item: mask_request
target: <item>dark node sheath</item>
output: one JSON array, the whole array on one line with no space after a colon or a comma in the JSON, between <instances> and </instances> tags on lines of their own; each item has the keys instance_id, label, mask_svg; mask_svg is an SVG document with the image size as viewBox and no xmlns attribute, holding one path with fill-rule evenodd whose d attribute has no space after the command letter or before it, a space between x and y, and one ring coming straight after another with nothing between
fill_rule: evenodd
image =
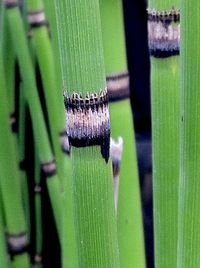
<instances>
[{"instance_id":1,"label":"dark node sheath","mask_svg":"<svg viewBox=\"0 0 200 268\"><path fill-rule=\"evenodd\" d=\"M18 1L16 0L5 0L3 1L5 6L7 9L14 8L19 6L18 3Z\"/></svg>"},{"instance_id":2,"label":"dark node sheath","mask_svg":"<svg viewBox=\"0 0 200 268\"><path fill-rule=\"evenodd\" d=\"M35 184L34 189L34 193L36 194L40 194L42 190L42 188L40 184Z\"/></svg>"},{"instance_id":3,"label":"dark node sheath","mask_svg":"<svg viewBox=\"0 0 200 268\"><path fill-rule=\"evenodd\" d=\"M67 129L67 133L69 140L69 145L76 147L82 147L93 146L97 145L101 147L101 153L106 162L108 162L109 156L110 132L110 123L108 105L108 101L107 88L98 94L94 93L88 94L87 93L84 99L79 93L74 93L69 97L65 92L64 96L64 100L66 111Z\"/></svg>"},{"instance_id":4,"label":"dark node sheath","mask_svg":"<svg viewBox=\"0 0 200 268\"><path fill-rule=\"evenodd\" d=\"M45 177L49 178L55 175L57 171L56 168L56 164L54 159L51 161L42 163L41 166L42 171Z\"/></svg>"},{"instance_id":5,"label":"dark node sheath","mask_svg":"<svg viewBox=\"0 0 200 268\"><path fill-rule=\"evenodd\" d=\"M28 12L28 21L31 28L36 28L47 25L47 20L46 22L45 14L43 10L38 10L40 11L36 11Z\"/></svg>"},{"instance_id":6,"label":"dark node sheath","mask_svg":"<svg viewBox=\"0 0 200 268\"><path fill-rule=\"evenodd\" d=\"M7 241L8 251L11 256L11 258L14 258L15 256L23 254L28 251L28 250L27 233L20 233L18 234L7 234Z\"/></svg>"},{"instance_id":7,"label":"dark node sheath","mask_svg":"<svg viewBox=\"0 0 200 268\"><path fill-rule=\"evenodd\" d=\"M180 51L180 10L175 10L173 7L171 10L167 11L157 11L153 9L149 9L147 10L148 14L148 27L149 51L151 56L158 58L165 58L173 56L179 55Z\"/></svg>"},{"instance_id":8,"label":"dark node sheath","mask_svg":"<svg viewBox=\"0 0 200 268\"><path fill-rule=\"evenodd\" d=\"M126 72L119 73L114 75L110 75L106 77L107 85L109 100L111 102L123 100L129 98L130 94L129 89L129 74L126 70Z\"/></svg>"}]
</instances>

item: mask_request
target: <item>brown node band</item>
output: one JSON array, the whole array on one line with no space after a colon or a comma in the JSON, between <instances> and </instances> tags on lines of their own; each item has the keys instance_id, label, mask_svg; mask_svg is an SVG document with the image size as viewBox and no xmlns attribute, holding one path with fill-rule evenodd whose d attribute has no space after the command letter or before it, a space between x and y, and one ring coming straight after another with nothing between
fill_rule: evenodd
<instances>
[{"instance_id":1,"label":"brown node band","mask_svg":"<svg viewBox=\"0 0 200 268\"><path fill-rule=\"evenodd\" d=\"M21 255L22 254L28 250L28 242L27 235L24 231L23 233L15 234L6 234L7 238L7 243L9 254L13 257L17 255Z\"/></svg>"},{"instance_id":2,"label":"brown node band","mask_svg":"<svg viewBox=\"0 0 200 268\"><path fill-rule=\"evenodd\" d=\"M109 97L109 101L117 101L129 98L130 94L129 87L129 74L126 70L126 72L118 73L119 74L110 75L106 77L108 93Z\"/></svg>"},{"instance_id":3,"label":"brown node band","mask_svg":"<svg viewBox=\"0 0 200 268\"><path fill-rule=\"evenodd\" d=\"M19 5L18 6L18 1L16 0L4 0L3 2L5 6L5 7L9 9L10 8L18 7Z\"/></svg>"},{"instance_id":4,"label":"brown node band","mask_svg":"<svg viewBox=\"0 0 200 268\"><path fill-rule=\"evenodd\" d=\"M107 88L100 91L99 94L95 93L87 93L85 97L82 97L82 95L77 93L73 93L70 97L65 91L64 96L64 100L66 111L67 130L67 134L69 139L69 144L75 147L84 147L88 146L101 145L101 152L103 157L107 163L109 156L110 130L110 124L108 104L108 99Z\"/></svg>"},{"instance_id":5,"label":"brown node band","mask_svg":"<svg viewBox=\"0 0 200 268\"><path fill-rule=\"evenodd\" d=\"M19 162L19 166L20 170L25 171L26 171L26 160L24 159Z\"/></svg>"},{"instance_id":6,"label":"brown node band","mask_svg":"<svg viewBox=\"0 0 200 268\"><path fill-rule=\"evenodd\" d=\"M48 176L48 178L53 176L55 175L57 171L56 168L56 164L54 159L51 161L42 163L41 166L42 171L47 178Z\"/></svg>"},{"instance_id":7,"label":"brown node band","mask_svg":"<svg viewBox=\"0 0 200 268\"><path fill-rule=\"evenodd\" d=\"M180 50L180 10L175 10L173 7L171 10L167 11L157 11L154 9L149 9L147 10L148 14L148 27L149 47L150 55L155 57L162 58L178 55Z\"/></svg>"},{"instance_id":8,"label":"brown node band","mask_svg":"<svg viewBox=\"0 0 200 268\"><path fill-rule=\"evenodd\" d=\"M35 254L34 259L35 264L41 264L42 262L42 256L38 255L36 255Z\"/></svg>"},{"instance_id":9,"label":"brown node band","mask_svg":"<svg viewBox=\"0 0 200 268\"><path fill-rule=\"evenodd\" d=\"M29 24L31 27L32 28L36 28L42 26L47 25L45 14L43 10L38 10L40 11L32 11L28 12L28 17L27 15Z\"/></svg>"}]
</instances>

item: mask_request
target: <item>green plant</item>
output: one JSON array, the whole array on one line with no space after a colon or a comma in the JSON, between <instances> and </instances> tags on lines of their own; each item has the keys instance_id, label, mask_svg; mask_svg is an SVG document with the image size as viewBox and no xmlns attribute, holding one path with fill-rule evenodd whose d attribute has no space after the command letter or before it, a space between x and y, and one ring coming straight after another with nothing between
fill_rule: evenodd
<instances>
[{"instance_id":1,"label":"green plant","mask_svg":"<svg viewBox=\"0 0 200 268\"><path fill-rule=\"evenodd\" d=\"M76 236L77 240L78 261L78 265L82 267L119 267L119 263L116 226L114 207L114 201L113 186L109 156L109 121L106 86L104 68L101 31L100 24L99 4L97 0L93 1L80 0L76 1L67 0L61 2L54 1L57 13L56 15L57 19L61 63L62 71L63 87L67 89L65 96L65 101L67 117L67 131L71 146L73 187L75 210Z\"/></svg>"},{"instance_id":2,"label":"green plant","mask_svg":"<svg viewBox=\"0 0 200 268\"><path fill-rule=\"evenodd\" d=\"M151 55L151 95L152 117L153 160L153 189L154 211L154 230L155 252L155 263L156 267L177 267L177 251L178 229L178 198L179 176L179 147L180 143L179 132L179 119L180 101L179 78L179 43L179 39L177 35L179 28L179 1L172 1L149 0L148 19L149 41L149 47ZM170 39L170 33L172 34L173 40ZM162 38L165 34L166 38Z\"/></svg>"},{"instance_id":3,"label":"green plant","mask_svg":"<svg viewBox=\"0 0 200 268\"><path fill-rule=\"evenodd\" d=\"M180 161L180 176L179 199L179 222L178 257L177 267L199 267L200 263L199 252L199 244L200 240L199 229L199 201L200 203L199 196L200 187L199 180L199 152L200 148L199 139L200 132L199 123L200 101L199 88L199 79L200 75L199 60L200 56L199 51L200 33L199 35L200 23L199 17L200 7L200 3L197 1L186 1L182 0L181 3L181 82L181 129L180 136L181 140Z\"/></svg>"}]
</instances>

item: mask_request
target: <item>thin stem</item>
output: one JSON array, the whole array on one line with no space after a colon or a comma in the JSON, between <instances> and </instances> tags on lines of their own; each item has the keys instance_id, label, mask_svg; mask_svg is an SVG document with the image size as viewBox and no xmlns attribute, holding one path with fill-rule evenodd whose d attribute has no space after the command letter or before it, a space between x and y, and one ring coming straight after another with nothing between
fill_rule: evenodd
<instances>
[{"instance_id":1,"label":"thin stem","mask_svg":"<svg viewBox=\"0 0 200 268\"><path fill-rule=\"evenodd\" d=\"M110 108L112 137L115 139L122 136L123 142L122 162L119 175L120 179L119 184L119 196L117 216L119 249L120 255L120 263L121 267L145 267L145 262L144 243L142 217L137 165L132 114L129 98L129 80L127 68L124 28L122 4L122 0L101 0L100 3L101 16L103 40L104 49L105 67L106 71L108 92L110 97Z\"/></svg>"},{"instance_id":2,"label":"thin stem","mask_svg":"<svg viewBox=\"0 0 200 268\"><path fill-rule=\"evenodd\" d=\"M152 114L152 133L153 155L153 194L154 216L154 232L155 254L155 263L156 267L177 267L177 251L178 229L178 198L179 176L179 147L180 143L179 134L179 113L180 109L179 74L179 44L180 42L178 33L179 29L179 0L169 0L165 1L159 0L149 0L148 20L149 40L149 48L151 56L151 92ZM172 16L168 23L163 22L161 12L170 12L178 14L176 19ZM156 22L151 16L153 12L157 12L158 18ZM168 32L172 33L173 39L173 47L170 40ZM163 34L164 28L166 38L158 37Z\"/></svg>"}]
</instances>

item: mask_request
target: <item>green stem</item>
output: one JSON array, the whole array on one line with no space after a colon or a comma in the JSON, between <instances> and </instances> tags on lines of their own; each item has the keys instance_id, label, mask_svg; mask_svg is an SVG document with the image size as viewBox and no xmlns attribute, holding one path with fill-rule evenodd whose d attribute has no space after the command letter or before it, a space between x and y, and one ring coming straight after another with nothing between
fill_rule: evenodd
<instances>
[{"instance_id":1,"label":"green stem","mask_svg":"<svg viewBox=\"0 0 200 268\"><path fill-rule=\"evenodd\" d=\"M181 133L181 169L179 195L179 210L179 231L178 254L178 262L177 267L186 268L199 267L200 265L199 247L200 239L199 227L200 219L199 211L200 207L200 180L199 182L200 167L199 163L200 159L200 145L199 141L200 131L199 117L200 111L200 93L199 89L200 77L200 69L199 62L200 54L199 50L200 36L200 22L199 18L200 14L200 2L193 0L189 1L181 0L181 7L182 14L181 21Z\"/></svg>"},{"instance_id":2,"label":"green stem","mask_svg":"<svg viewBox=\"0 0 200 268\"><path fill-rule=\"evenodd\" d=\"M28 180L26 172L26 168L25 166L23 167L24 163L26 166L25 161L25 131L26 117L25 112L26 114L26 102L24 96L24 92L23 83L21 83L19 97L19 133L18 137L19 145L19 159L22 166L20 170L21 181L22 193L22 200L25 213L28 230L28 234L29 240L30 242L30 233L31 227L30 214L29 197Z\"/></svg>"},{"instance_id":3,"label":"green stem","mask_svg":"<svg viewBox=\"0 0 200 268\"><path fill-rule=\"evenodd\" d=\"M40 168L40 162L36 153L35 154L35 160L34 179L35 184L34 193L34 197L35 217L35 231L36 235L35 240L36 238L35 253L35 268L38 268L42 266L42 264L36 261L40 259L42 262L42 246L43 236L42 221L42 217L41 198L41 190L42 192L40 180L41 175Z\"/></svg>"},{"instance_id":4,"label":"green stem","mask_svg":"<svg viewBox=\"0 0 200 268\"><path fill-rule=\"evenodd\" d=\"M65 122L64 115L64 105L60 106L60 102L58 99L57 79L56 74L55 63L53 55L52 48L49 37L48 31L46 26L40 26L32 29L32 42L34 46L34 51L36 55L40 70L41 74L46 104L47 109L50 128L50 132L57 162L58 175L63 185L63 167L65 163L65 157L62 151L60 140L60 133L62 133L64 129ZM40 0L27 0L27 10L29 15L30 13L43 10L43 2ZM60 94L58 98L62 99L62 94Z\"/></svg>"},{"instance_id":5,"label":"green stem","mask_svg":"<svg viewBox=\"0 0 200 268\"><path fill-rule=\"evenodd\" d=\"M6 13L9 24L10 31L12 36L12 40L15 51L19 64L20 69L20 73L24 83L25 91L25 97L27 102L29 106L31 117L33 123L34 137L37 144L37 148L38 156L42 164L43 163L48 163L53 160L53 156L48 136L41 106L38 94L36 85L35 76L29 51L25 33L21 16L20 17L20 12L18 7L17 7L6 10ZM60 214L61 202L59 185L59 181L57 175L53 175L50 179L47 180L47 184L50 197L57 226L58 230L60 230L60 222L61 216Z\"/></svg>"},{"instance_id":6,"label":"green stem","mask_svg":"<svg viewBox=\"0 0 200 268\"><path fill-rule=\"evenodd\" d=\"M2 198L1 188L0 190L0 258L2 267L6 268L10 267L8 265L8 258L6 246L5 235L5 227L4 218L3 207ZM0 165L0 171L1 169L1 163ZM1 179L1 174L0 176L0 181Z\"/></svg>"},{"instance_id":7,"label":"green stem","mask_svg":"<svg viewBox=\"0 0 200 268\"><path fill-rule=\"evenodd\" d=\"M75 211L76 235L78 254L78 267L115 267L119 267L119 262L114 204L113 183L111 173L111 166L110 160L107 164L100 154L101 149L100 146L92 146L88 147L83 144L83 148L76 148L72 143L72 169L73 187ZM100 89L104 89L106 85L105 78L103 56L102 42L100 22L99 5L98 0L66 0L64 1L54 1L56 8L56 13L57 20L60 51L60 57L62 69L63 87L66 88L70 98L73 91L81 94L84 99L87 93L99 93ZM86 138L90 139L89 133ZM80 143L84 142L82 137ZM78 124L80 119L76 119ZM88 120L88 124L93 123ZM73 139L72 136L68 137Z\"/></svg>"},{"instance_id":8,"label":"green stem","mask_svg":"<svg viewBox=\"0 0 200 268\"><path fill-rule=\"evenodd\" d=\"M116 97L115 101L110 103L112 137L116 139L120 136L122 137L124 142L122 160L120 171L119 194L119 198L117 215L118 225L118 236L120 255L120 261L121 267L145 267L145 263L144 242L140 195L137 166L136 154L133 127L133 122L131 109L129 99L127 96L121 98L115 93ZM109 82L109 76L117 76L126 72L127 72L127 67L125 43L123 15L122 4L122 0L101 0L100 3L103 40L106 75ZM113 79L113 84L119 88L122 93L126 95L126 89L120 85L120 79L118 81ZM111 90L108 83L108 90ZM127 81L127 91L129 86Z\"/></svg>"},{"instance_id":9,"label":"green stem","mask_svg":"<svg viewBox=\"0 0 200 268\"><path fill-rule=\"evenodd\" d=\"M0 135L1 137L0 142L1 154L0 152L1 172L1 178L0 182L2 193L3 204L5 211L6 230L8 233L8 235L17 235L21 233L26 233L26 226L25 219L23 211L21 195L20 177L17 160L18 160L15 142L10 131L9 116L9 107L7 98L6 93L6 85L5 81L3 60L2 51L2 41L1 39L0 50L0 94L2 102L0 106ZM28 254L25 252L19 256L15 256L11 267L15 267L16 263L18 263L20 267L29 267L29 261Z\"/></svg>"},{"instance_id":10,"label":"green stem","mask_svg":"<svg viewBox=\"0 0 200 268\"><path fill-rule=\"evenodd\" d=\"M179 134L179 119L180 103L179 80L179 56L173 56L169 47L169 41L160 40L159 45L163 47L159 57L152 53L151 60L151 91L152 113L152 133L153 155L153 194L154 216L155 265L157 267L165 268L172 267L177 267L177 251L178 229L178 198L179 176L179 147L180 143ZM154 9L159 12L164 11L169 12L172 8L179 9L179 0L169 0L165 1L159 0L152 0L148 2L150 10ZM177 22L170 22L169 25L176 28ZM149 18L149 33L152 24ZM167 30L168 25L163 25ZM165 59L162 53L165 53ZM151 39L149 34L149 41Z\"/></svg>"}]
</instances>

